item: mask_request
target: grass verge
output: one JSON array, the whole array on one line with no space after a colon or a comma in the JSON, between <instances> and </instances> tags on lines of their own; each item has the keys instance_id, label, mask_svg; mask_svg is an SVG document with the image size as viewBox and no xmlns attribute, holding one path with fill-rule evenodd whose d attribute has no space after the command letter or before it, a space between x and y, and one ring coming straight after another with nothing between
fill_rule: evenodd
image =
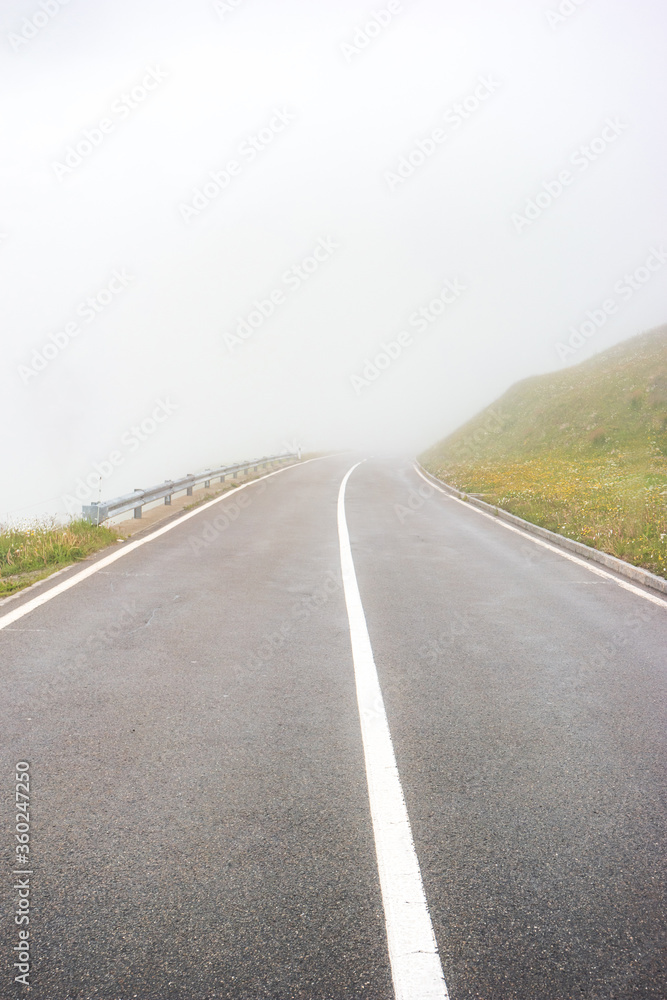
<instances>
[{"instance_id":1,"label":"grass verge","mask_svg":"<svg viewBox=\"0 0 667 1000\"><path fill-rule=\"evenodd\" d=\"M667 578L667 509L665 502L667 479L664 469L652 468L650 462L625 461L623 456L607 461L550 453L549 457L535 457L523 460L506 460L502 462L450 463L445 467L426 459L425 466L430 472L464 492L475 495L526 520L603 551Z\"/></svg>"}]
</instances>

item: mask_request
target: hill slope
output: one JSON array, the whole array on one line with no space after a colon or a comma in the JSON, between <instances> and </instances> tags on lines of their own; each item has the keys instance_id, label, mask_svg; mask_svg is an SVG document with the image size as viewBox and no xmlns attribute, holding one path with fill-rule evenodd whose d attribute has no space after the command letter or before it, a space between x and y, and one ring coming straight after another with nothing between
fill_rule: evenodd
<instances>
[{"instance_id":1,"label":"hill slope","mask_svg":"<svg viewBox=\"0 0 667 1000\"><path fill-rule=\"evenodd\" d=\"M425 467L443 480L536 523L667 576L667 325L630 339L578 365L555 373L533 377L515 384L499 400L420 457Z\"/></svg>"}]
</instances>

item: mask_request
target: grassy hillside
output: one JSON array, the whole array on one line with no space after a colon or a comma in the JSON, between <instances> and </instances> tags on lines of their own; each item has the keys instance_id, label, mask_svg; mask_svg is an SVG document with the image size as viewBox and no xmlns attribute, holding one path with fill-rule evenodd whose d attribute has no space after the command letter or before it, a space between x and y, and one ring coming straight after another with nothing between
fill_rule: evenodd
<instances>
[{"instance_id":1,"label":"grassy hillside","mask_svg":"<svg viewBox=\"0 0 667 1000\"><path fill-rule=\"evenodd\" d=\"M628 340L587 361L554 374L533 377L517 383L493 405L419 457L425 467L441 479L538 524L667 576L667 325Z\"/></svg>"}]
</instances>

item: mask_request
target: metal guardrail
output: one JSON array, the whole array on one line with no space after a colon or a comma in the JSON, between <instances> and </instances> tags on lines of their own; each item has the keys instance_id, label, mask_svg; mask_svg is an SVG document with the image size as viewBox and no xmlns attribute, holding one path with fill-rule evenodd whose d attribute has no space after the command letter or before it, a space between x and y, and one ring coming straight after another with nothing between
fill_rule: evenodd
<instances>
[{"instance_id":1,"label":"metal guardrail","mask_svg":"<svg viewBox=\"0 0 667 1000\"><path fill-rule=\"evenodd\" d=\"M222 483L228 475L235 477L241 472L255 470L287 459L300 459L300 452L268 457L246 463L206 470L199 474L189 474L177 481L166 481L159 485L146 490L139 489L106 502L96 502L82 507L82 518L98 525L109 518L133 509L135 518L141 518L143 506L163 498L166 505L170 505L172 494L186 490L187 495L192 495L194 487L202 483L208 489L213 479L219 479Z\"/></svg>"}]
</instances>

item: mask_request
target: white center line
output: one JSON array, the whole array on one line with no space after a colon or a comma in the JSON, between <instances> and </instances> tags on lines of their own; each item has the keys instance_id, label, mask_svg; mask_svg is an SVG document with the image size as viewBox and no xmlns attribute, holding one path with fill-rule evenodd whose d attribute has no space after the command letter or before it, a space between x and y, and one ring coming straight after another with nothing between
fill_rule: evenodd
<instances>
[{"instance_id":1,"label":"white center line","mask_svg":"<svg viewBox=\"0 0 667 1000\"><path fill-rule=\"evenodd\" d=\"M345 490L350 475L361 463L357 463L345 475L340 488L338 500L338 528L343 585L348 616L370 804L394 989L396 1000L449 1000L426 899L390 734L353 561L345 513Z\"/></svg>"}]
</instances>

